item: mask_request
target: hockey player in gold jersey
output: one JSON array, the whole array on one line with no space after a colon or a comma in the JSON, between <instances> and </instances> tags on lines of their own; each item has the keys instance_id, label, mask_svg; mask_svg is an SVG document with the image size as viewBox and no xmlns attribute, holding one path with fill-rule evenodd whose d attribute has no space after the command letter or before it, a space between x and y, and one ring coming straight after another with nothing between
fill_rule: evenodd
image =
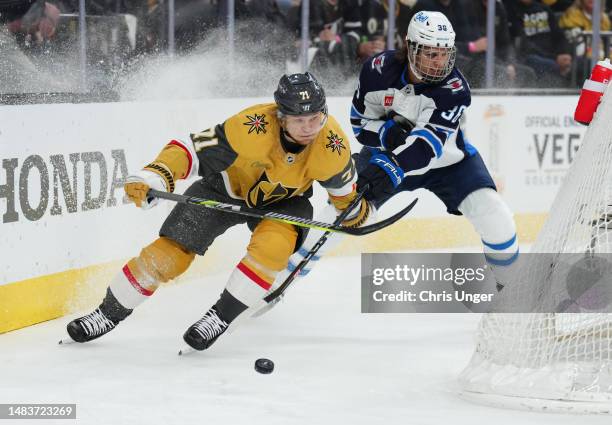
<instances>
[{"instance_id":1,"label":"hockey player in gold jersey","mask_svg":"<svg viewBox=\"0 0 612 425\"><path fill-rule=\"evenodd\" d=\"M338 211L346 209L355 198L356 171L351 157L348 139L334 118L328 115L324 91L312 74L283 75L274 96L275 103L255 105L233 116L213 128L190 135L190 140L173 140L164 147L156 159L135 175L129 176L125 184L125 193L139 207L150 208L160 200L147 198L149 188L173 192L176 180L197 176L202 177L188 188L186 195L211 199L310 218L313 210L309 201L314 181L318 181L327 191L331 201ZM127 263L111 282L104 299L96 311L68 323L67 330L73 341L86 342L106 334L156 291L159 285L182 274L197 255L203 255L217 237L236 224L247 223L252 233L245 255L231 274L221 296L202 318L188 328L183 337L187 344L197 350L205 350L225 331L230 323L249 307L259 302L269 290L277 274L286 267L289 257L300 245L305 236L305 229L276 221L255 219L185 204L177 204L162 225L158 238ZM343 225L359 226L368 218L370 207L366 201L361 201L348 216Z\"/></svg>"}]
</instances>

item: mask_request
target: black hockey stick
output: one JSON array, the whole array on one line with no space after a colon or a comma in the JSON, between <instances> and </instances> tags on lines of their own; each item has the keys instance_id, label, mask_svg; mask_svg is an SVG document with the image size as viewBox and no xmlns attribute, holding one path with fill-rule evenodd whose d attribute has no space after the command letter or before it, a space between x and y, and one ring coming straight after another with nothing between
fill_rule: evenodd
<instances>
[{"instance_id":1,"label":"black hockey stick","mask_svg":"<svg viewBox=\"0 0 612 425\"><path fill-rule=\"evenodd\" d=\"M339 224L334 224L326 223L289 215L245 207L233 204L224 203L213 200L172 193L150 189L147 194L148 197L164 199L191 205L195 205L235 214L263 219L268 219L286 223L301 227L310 228L324 231L337 232L357 236L367 235L390 225L397 221L409 212L417 201L417 198L407 207L386 219L371 225L355 228L343 226Z\"/></svg>"},{"instance_id":2,"label":"black hockey stick","mask_svg":"<svg viewBox=\"0 0 612 425\"><path fill-rule=\"evenodd\" d=\"M253 313L252 317L258 317L264 314L272 308L280 299L289 286L293 283L301 271L311 260L326 242L331 232L325 232L317 241L306 255L291 272L279 287L263 298L266 304L260 307ZM334 222L334 224L339 224L345 219L348 214L360 201L364 194L365 190L362 190L357 196L353 203L340 214ZM407 208L409 212L414 206L419 199L415 199Z\"/></svg>"},{"instance_id":3,"label":"black hockey stick","mask_svg":"<svg viewBox=\"0 0 612 425\"><path fill-rule=\"evenodd\" d=\"M262 315L271 308L273 303L282 296L288 287L292 284L296 277L301 271L311 260L326 242L331 232L326 231L317 241L302 260L298 264L291 272L279 287L265 297L266 306L256 311L253 315L255 317ZM337 217L333 224L336 225L340 225L348 215L361 201L368 187L368 185L358 192L356 197L347 208L344 209Z\"/></svg>"}]
</instances>

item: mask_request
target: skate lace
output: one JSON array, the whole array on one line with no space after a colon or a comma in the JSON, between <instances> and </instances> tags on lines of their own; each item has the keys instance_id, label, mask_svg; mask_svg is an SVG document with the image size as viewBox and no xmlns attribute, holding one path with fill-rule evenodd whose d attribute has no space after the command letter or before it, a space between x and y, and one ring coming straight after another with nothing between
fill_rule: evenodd
<instances>
[{"instance_id":1,"label":"skate lace","mask_svg":"<svg viewBox=\"0 0 612 425\"><path fill-rule=\"evenodd\" d=\"M196 332L205 338L209 340L217 336L223 332L229 324L224 321L219 317L214 309L213 309L207 312L203 318L199 320L193 325Z\"/></svg>"},{"instance_id":2,"label":"skate lace","mask_svg":"<svg viewBox=\"0 0 612 425\"><path fill-rule=\"evenodd\" d=\"M85 330L89 336L96 336L104 333L114 328L116 324L109 319L98 309L97 309L81 319L81 321Z\"/></svg>"}]
</instances>

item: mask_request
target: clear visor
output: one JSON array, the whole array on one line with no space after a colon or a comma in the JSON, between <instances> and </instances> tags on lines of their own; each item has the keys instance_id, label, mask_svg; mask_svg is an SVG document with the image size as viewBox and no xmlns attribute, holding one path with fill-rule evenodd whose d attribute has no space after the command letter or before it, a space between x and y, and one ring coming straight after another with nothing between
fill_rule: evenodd
<instances>
[{"instance_id":1,"label":"clear visor","mask_svg":"<svg viewBox=\"0 0 612 425\"><path fill-rule=\"evenodd\" d=\"M456 47L437 47L427 46L416 43L408 43L408 58L411 69L415 76L424 82L429 83L435 83L440 82L449 75L455 65L456 51Z\"/></svg>"}]
</instances>

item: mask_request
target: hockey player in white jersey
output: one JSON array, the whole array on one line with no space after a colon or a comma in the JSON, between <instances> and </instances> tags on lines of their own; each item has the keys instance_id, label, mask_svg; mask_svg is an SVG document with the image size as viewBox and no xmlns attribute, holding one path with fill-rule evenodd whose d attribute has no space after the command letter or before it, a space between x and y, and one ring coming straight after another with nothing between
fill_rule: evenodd
<instances>
[{"instance_id":1,"label":"hockey player in white jersey","mask_svg":"<svg viewBox=\"0 0 612 425\"><path fill-rule=\"evenodd\" d=\"M455 33L449 20L440 12L423 11L415 14L409 25L404 45L401 50L384 52L371 58L363 65L351 109L351 124L357 140L364 146L357 159L358 189L370 184L365 196L377 209L396 193L424 188L434 193L445 205L449 214L463 215L470 221L482 239L485 256L494 271L499 290L508 279L512 265L518 257L519 247L512 213L497 192L496 187L479 153L465 138L459 124L461 116L471 102L470 88L462 74L455 66ZM306 254L315 240L315 233L311 232L305 244L291 257L288 268L281 277L285 277ZM306 274L314 265L312 261L302 274Z\"/></svg>"},{"instance_id":2,"label":"hockey player in white jersey","mask_svg":"<svg viewBox=\"0 0 612 425\"><path fill-rule=\"evenodd\" d=\"M354 132L359 142L365 145L358 158L359 188L368 182L371 189L365 196L378 207L396 193L423 188L430 190L444 203L449 214L463 215L470 221L481 237L486 259L493 269L499 284L503 285L507 279L505 275L518 256L519 248L512 213L497 192L495 185L480 155L464 136L459 124L462 114L471 103L470 88L464 77L455 66L455 35L451 23L442 13L424 11L415 14L408 27L406 42L400 51L384 52L365 63L360 75L359 86L353 98L351 117Z\"/></svg>"}]
</instances>

